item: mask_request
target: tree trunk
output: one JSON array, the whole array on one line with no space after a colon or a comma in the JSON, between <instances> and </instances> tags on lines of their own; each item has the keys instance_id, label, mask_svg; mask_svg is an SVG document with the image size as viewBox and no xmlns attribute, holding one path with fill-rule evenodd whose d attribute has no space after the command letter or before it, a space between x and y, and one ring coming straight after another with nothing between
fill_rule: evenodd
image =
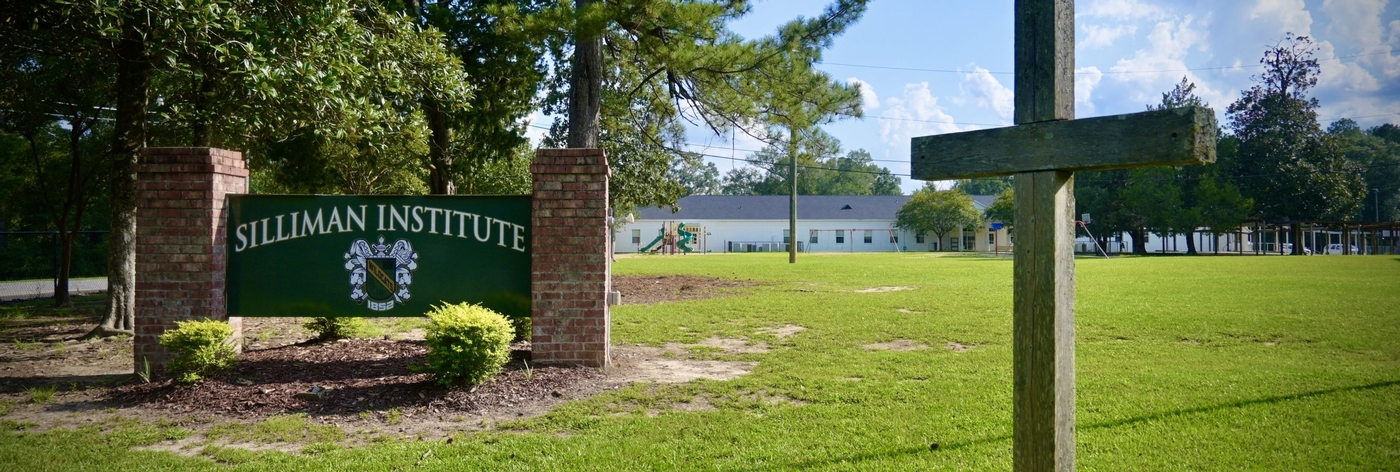
<instances>
[{"instance_id":1,"label":"tree trunk","mask_svg":"<svg viewBox=\"0 0 1400 472\"><path fill-rule=\"evenodd\" d=\"M1294 222L1289 229L1292 236L1292 255L1305 255L1303 241L1303 230L1301 224Z\"/></svg>"},{"instance_id":2,"label":"tree trunk","mask_svg":"<svg viewBox=\"0 0 1400 472\"><path fill-rule=\"evenodd\" d=\"M135 249L137 163L146 138L145 115L147 111L151 69L142 32L136 23L146 15L132 14L125 19L116 53L118 66L117 89L117 107L112 148L110 191L111 229L109 239L107 312L102 322L85 337L134 334Z\"/></svg>"},{"instance_id":3,"label":"tree trunk","mask_svg":"<svg viewBox=\"0 0 1400 472\"><path fill-rule=\"evenodd\" d=\"M573 57L568 115L569 125L567 144L569 148L597 148L600 124L601 99L603 75L601 30L577 21L575 27L575 48ZM584 10L597 3L599 0L575 0L575 7L581 18Z\"/></svg>"},{"instance_id":4,"label":"tree trunk","mask_svg":"<svg viewBox=\"0 0 1400 472\"><path fill-rule=\"evenodd\" d=\"M1195 237L1196 231L1192 228L1188 228L1185 233L1187 243L1188 255L1198 255L1197 245L1196 244Z\"/></svg>"},{"instance_id":5,"label":"tree trunk","mask_svg":"<svg viewBox=\"0 0 1400 472\"><path fill-rule=\"evenodd\" d=\"M1133 247L1132 252L1137 255L1147 255L1146 242L1146 236L1147 232L1144 228L1138 227L1130 230L1130 235L1133 241L1132 243Z\"/></svg>"},{"instance_id":6,"label":"tree trunk","mask_svg":"<svg viewBox=\"0 0 1400 472\"><path fill-rule=\"evenodd\" d=\"M213 115L210 109L215 93L215 82L207 69L202 75L200 79L199 91L194 99L195 117L191 125L192 140L191 147L211 147L212 133L213 128L210 124Z\"/></svg>"},{"instance_id":7,"label":"tree trunk","mask_svg":"<svg viewBox=\"0 0 1400 472\"><path fill-rule=\"evenodd\" d=\"M454 158L447 153L451 140L451 131L449 127L447 114L442 110L438 101L432 98L425 98L423 105L431 133L429 145L430 154L429 177L430 194L437 195L452 195L456 193L455 185L452 180L451 169Z\"/></svg>"}]
</instances>

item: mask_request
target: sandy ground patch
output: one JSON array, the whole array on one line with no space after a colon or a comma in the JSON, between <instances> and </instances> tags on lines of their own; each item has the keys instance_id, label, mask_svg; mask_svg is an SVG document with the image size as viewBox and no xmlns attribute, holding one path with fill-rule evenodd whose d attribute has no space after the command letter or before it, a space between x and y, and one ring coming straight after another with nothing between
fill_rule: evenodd
<instances>
[{"instance_id":1,"label":"sandy ground patch","mask_svg":"<svg viewBox=\"0 0 1400 472\"><path fill-rule=\"evenodd\" d=\"M856 290L855 293L881 293L914 290L916 287L902 286L883 286L881 287L875 287L864 289Z\"/></svg>"},{"instance_id":2,"label":"sandy ground patch","mask_svg":"<svg viewBox=\"0 0 1400 472\"><path fill-rule=\"evenodd\" d=\"M898 339L887 342L867 344L862 346L863 349L870 351L893 351L900 352L927 349L928 346L909 339Z\"/></svg>"}]
</instances>

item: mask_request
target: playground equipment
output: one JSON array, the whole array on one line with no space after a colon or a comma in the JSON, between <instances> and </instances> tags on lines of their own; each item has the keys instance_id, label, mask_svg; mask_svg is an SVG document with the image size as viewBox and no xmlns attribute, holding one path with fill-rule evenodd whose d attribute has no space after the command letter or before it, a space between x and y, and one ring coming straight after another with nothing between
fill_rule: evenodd
<instances>
[{"instance_id":1,"label":"playground equipment","mask_svg":"<svg viewBox=\"0 0 1400 472\"><path fill-rule=\"evenodd\" d=\"M640 248L638 252L670 254L675 254L678 250L683 254L687 254L696 250L697 245L703 250L703 244L704 228L693 225L688 225L683 222L677 223L665 222L658 232L658 236L649 243Z\"/></svg>"}]
</instances>

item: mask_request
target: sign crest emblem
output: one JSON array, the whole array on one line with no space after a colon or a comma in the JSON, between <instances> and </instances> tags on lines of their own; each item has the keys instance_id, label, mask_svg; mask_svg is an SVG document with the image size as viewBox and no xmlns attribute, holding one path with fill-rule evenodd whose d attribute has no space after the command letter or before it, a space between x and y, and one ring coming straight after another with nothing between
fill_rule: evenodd
<instances>
[{"instance_id":1,"label":"sign crest emblem","mask_svg":"<svg viewBox=\"0 0 1400 472\"><path fill-rule=\"evenodd\" d=\"M345 269L350 272L350 282L352 289L349 297L358 304L363 303L370 309L376 311L386 311L393 308L396 303L404 303L411 297L409 287L412 281L412 273L417 267L418 254L414 252L409 241L402 239L395 241L392 246L386 246L384 236L379 236L377 244L372 244L363 239L358 239L352 242L349 251L344 254Z\"/></svg>"}]
</instances>

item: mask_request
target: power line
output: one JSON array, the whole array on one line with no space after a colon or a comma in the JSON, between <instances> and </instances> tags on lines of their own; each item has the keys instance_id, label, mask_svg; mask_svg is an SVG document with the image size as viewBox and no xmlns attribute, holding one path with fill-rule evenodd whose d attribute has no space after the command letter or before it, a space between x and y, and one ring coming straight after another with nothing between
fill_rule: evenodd
<instances>
[{"instance_id":1,"label":"power line","mask_svg":"<svg viewBox=\"0 0 1400 472\"><path fill-rule=\"evenodd\" d=\"M1204 67L1180 69L1146 70L1102 71L1096 72L1104 75L1158 73L1239 69L1265 67L1261 64L1214 67ZM938 69L857 64L829 62L820 62L820 64L847 67L924 72L968 74L975 72L959 69ZM1388 51L1347 56L1342 56L1326 59L1319 59L1319 61L1338 61L1346 59L1391 53ZM993 75L1014 75L1014 72L1000 71L986 71ZM1076 72L1076 75L1091 75L1095 72Z\"/></svg>"}]
</instances>

